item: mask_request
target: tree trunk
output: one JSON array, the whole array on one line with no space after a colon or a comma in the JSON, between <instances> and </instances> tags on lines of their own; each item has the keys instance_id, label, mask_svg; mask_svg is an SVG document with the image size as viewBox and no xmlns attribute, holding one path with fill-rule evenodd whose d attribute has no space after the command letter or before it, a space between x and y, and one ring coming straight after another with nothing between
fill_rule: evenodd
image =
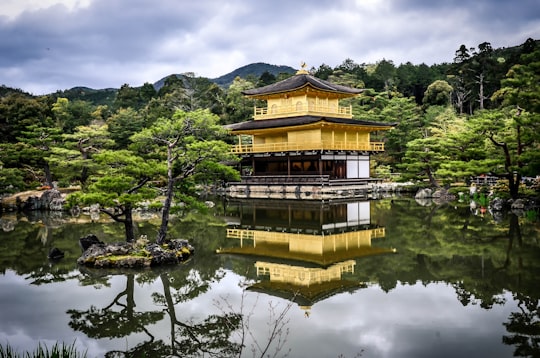
<instances>
[{"instance_id":1,"label":"tree trunk","mask_svg":"<svg viewBox=\"0 0 540 358\"><path fill-rule=\"evenodd\" d=\"M516 199L518 196L519 188L519 184L521 180L521 173L518 171L512 171L512 166L513 162L510 154L510 150L507 143L501 142L497 142L494 138L493 134L488 137L494 145L502 149L505 157L505 169L507 174L504 175L508 180L510 194L513 199ZM522 150L520 134L520 126L518 126L518 147L517 152L518 156L522 154ZM521 169L521 165L518 161L518 165Z\"/></svg>"},{"instance_id":2,"label":"tree trunk","mask_svg":"<svg viewBox=\"0 0 540 358\"><path fill-rule=\"evenodd\" d=\"M508 175L509 189L512 199L516 199L518 198L519 190L519 184L521 180L521 175L518 171L517 173L509 173Z\"/></svg>"},{"instance_id":3,"label":"tree trunk","mask_svg":"<svg viewBox=\"0 0 540 358\"><path fill-rule=\"evenodd\" d=\"M483 73L480 73L479 77L478 75L479 91L479 109L482 110L484 109L484 98L485 100L484 93L484 77Z\"/></svg>"},{"instance_id":4,"label":"tree trunk","mask_svg":"<svg viewBox=\"0 0 540 358\"><path fill-rule=\"evenodd\" d=\"M126 235L126 240L127 242L131 242L135 241L134 229L133 227L132 210L131 205L128 205L125 210L125 218L124 223Z\"/></svg>"},{"instance_id":5,"label":"tree trunk","mask_svg":"<svg viewBox=\"0 0 540 358\"><path fill-rule=\"evenodd\" d=\"M160 275L161 280L163 285L163 290L166 301L166 310L169 316L170 324L170 328L171 346L173 354L177 354L179 349L182 347L177 347L176 340L176 329L175 331L177 321L174 302L172 297L169 278L166 272Z\"/></svg>"},{"instance_id":6,"label":"tree trunk","mask_svg":"<svg viewBox=\"0 0 540 358\"><path fill-rule=\"evenodd\" d=\"M124 206L116 206L113 211L107 210L109 209L100 208L100 212L101 212L107 215L116 222L119 222L124 224L126 240L128 242L133 242L135 239L133 222L132 215L132 208L131 204L127 204Z\"/></svg>"},{"instance_id":7,"label":"tree trunk","mask_svg":"<svg viewBox=\"0 0 540 358\"><path fill-rule=\"evenodd\" d=\"M522 247L522 238L521 229L519 224L519 220L518 216L512 213L509 218L509 221L508 244L506 252L506 258L504 268L508 268L511 262L510 260L511 254L514 244L514 240L518 241L517 242L518 249ZM518 263L521 269L521 261L518 259Z\"/></svg>"},{"instance_id":8,"label":"tree trunk","mask_svg":"<svg viewBox=\"0 0 540 358\"><path fill-rule=\"evenodd\" d=\"M439 188L440 186L433 175L433 174L430 168L429 167L426 169L426 173L429 179L430 183L432 187Z\"/></svg>"},{"instance_id":9,"label":"tree trunk","mask_svg":"<svg viewBox=\"0 0 540 358\"><path fill-rule=\"evenodd\" d=\"M52 188L53 187L53 183L52 176L48 162L45 162L44 165L44 170L46 185Z\"/></svg>"},{"instance_id":10,"label":"tree trunk","mask_svg":"<svg viewBox=\"0 0 540 358\"><path fill-rule=\"evenodd\" d=\"M80 178L81 186L82 187L84 188L87 181L89 177L89 173L87 165L83 165L82 169L81 170L81 174ZM88 158L88 152L86 151L82 151L82 149L81 148L81 152L83 160L84 161L86 161Z\"/></svg>"},{"instance_id":11,"label":"tree trunk","mask_svg":"<svg viewBox=\"0 0 540 358\"><path fill-rule=\"evenodd\" d=\"M167 186L166 197L162 212L162 218L160 228L156 240L157 244L162 244L165 240L167 235L169 219L170 217L170 210L172 202L174 181L171 177L168 182Z\"/></svg>"},{"instance_id":12,"label":"tree trunk","mask_svg":"<svg viewBox=\"0 0 540 358\"><path fill-rule=\"evenodd\" d=\"M167 235L171 204L172 202L174 185L174 181L172 169L173 165L173 160L172 147L170 146L168 147L167 168L167 184L166 197L164 205L162 212L162 219L159 231L156 240L157 244L162 244L165 240Z\"/></svg>"}]
</instances>

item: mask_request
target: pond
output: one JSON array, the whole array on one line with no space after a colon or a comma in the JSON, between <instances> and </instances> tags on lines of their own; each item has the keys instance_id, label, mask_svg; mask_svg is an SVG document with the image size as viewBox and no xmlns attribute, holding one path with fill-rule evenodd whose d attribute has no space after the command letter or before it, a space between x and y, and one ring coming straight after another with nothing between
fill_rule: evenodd
<instances>
[{"instance_id":1,"label":"pond","mask_svg":"<svg viewBox=\"0 0 540 358\"><path fill-rule=\"evenodd\" d=\"M107 243L122 237L122 226L98 216L34 213L30 216L5 214L0 219L0 344L18 351L34 351L39 344L50 346L57 342L71 344L89 357L132 357L155 356L204 357L253 356L326 357L487 357L539 356L540 322L540 226L536 213L498 214L460 202L438 205L399 196L380 200L347 202L217 201L212 215L192 215L172 220L170 235L190 240L197 250L193 258L180 266L133 270L97 270L77 266L76 260L81 254L77 239L92 232ZM136 235L156 236L158 217L146 216L137 222ZM65 258L50 262L46 256L53 246L65 252Z\"/></svg>"}]
</instances>

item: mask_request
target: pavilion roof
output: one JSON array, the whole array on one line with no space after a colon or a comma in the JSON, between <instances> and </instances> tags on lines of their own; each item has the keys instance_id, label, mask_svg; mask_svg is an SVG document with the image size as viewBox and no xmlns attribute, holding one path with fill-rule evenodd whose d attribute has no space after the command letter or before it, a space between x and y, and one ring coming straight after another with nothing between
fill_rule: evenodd
<instances>
[{"instance_id":1,"label":"pavilion roof","mask_svg":"<svg viewBox=\"0 0 540 358\"><path fill-rule=\"evenodd\" d=\"M381 129L389 129L397 125L393 123L386 123L352 119L317 116L311 116L301 116L261 120L252 120L228 125L225 127L233 132L237 131L254 130L277 128L312 124L323 121L336 124L359 126L382 127Z\"/></svg>"},{"instance_id":2,"label":"pavilion roof","mask_svg":"<svg viewBox=\"0 0 540 358\"><path fill-rule=\"evenodd\" d=\"M345 249L341 249L334 251L328 251L321 254L291 251L288 243L264 242L258 242L256 246L247 246L223 248L219 250L219 254L231 254L251 256L262 258L266 261L277 260L283 262L300 263L304 268L309 263L325 267L347 260L386 254L393 254L396 252L394 249L374 246L365 246Z\"/></svg>"},{"instance_id":3,"label":"pavilion roof","mask_svg":"<svg viewBox=\"0 0 540 358\"><path fill-rule=\"evenodd\" d=\"M306 307L310 307L319 302L340 293L347 292L351 293L367 287L367 283L351 280L341 280L319 283L308 286L300 286L282 282L273 282L266 280L262 280L246 288L251 291L265 293L273 296L283 298L295 302L300 306Z\"/></svg>"},{"instance_id":4,"label":"pavilion roof","mask_svg":"<svg viewBox=\"0 0 540 358\"><path fill-rule=\"evenodd\" d=\"M353 88L336 84L320 79L309 74L298 74L276 83L261 87L242 91L242 94L251 97L258 97L262 98L270 95L291 92L309 86L320 91L329 92L340 95L340 97L350 97L355 96L361 93L364 89Z\"/></svg>"}]
</instances>

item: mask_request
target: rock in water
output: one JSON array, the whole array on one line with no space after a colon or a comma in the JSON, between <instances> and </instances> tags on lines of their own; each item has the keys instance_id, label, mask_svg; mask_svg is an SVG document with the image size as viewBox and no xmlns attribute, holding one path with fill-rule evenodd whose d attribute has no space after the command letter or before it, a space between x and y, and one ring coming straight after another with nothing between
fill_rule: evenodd
<instances>
[{"instance_id":1,"label":"rock in water","mask_svg":"<svg viewBox=\"0 0 540 358\"><path fill-rule=\"evenodd\" d=\"M126 268L145 267L176 264L187 260L194 254L194 249L187 240L169 240L160 245L156 243L148 243L147 240L139 240L136 242L128 242L112 243L106 244L99 241L95 235L90 235L80 239L81 245L90 245L76 262L80 265L97 268Z\"/></svg>"},{"instance_id":2,"label":"rock in water","mask_svg":"<svg viewBox=\"0 0 540 358\"><path fill-rule=\"evenodd\" d=\"M83 252L85 251L94 244L101 246L105 244L99 240L96 235L92 234L90 234L86 236L79 239L79 243L81 248Z\"/></svg>"},{"instance_id":3,"label":"rock in water","mask_svg":"<svg viewBox=\"0 0 540 358\"><path fill-rule=\"evenodd\" d=\"M425 189L421 189L416 193L415 198L416 199L421 199L432 198L432 190L428 188L423 188Z\"/></svg>"},{"instance_id":4,"label":"rock in water","mask_svg":"<svg viewBox=\"0 0 540 358\"><path fill-rule=\"evenodd\" d=\"M59 260L64 257L64 252L59 249L55 247L49 251L48 258L52 260Z\"/></svg>"}]
</instances>

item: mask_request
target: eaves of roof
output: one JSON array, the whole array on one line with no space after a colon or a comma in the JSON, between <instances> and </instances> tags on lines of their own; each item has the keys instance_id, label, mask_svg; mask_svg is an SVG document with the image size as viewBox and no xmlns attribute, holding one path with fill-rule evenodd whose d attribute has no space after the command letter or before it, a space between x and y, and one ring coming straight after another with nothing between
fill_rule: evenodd
<instances>
[{"instance_id":1,"label":"eaves of roof","mask_svg":"<svg viewBox=\"0 0 540 358\"><path fill-rule=\"evenodd\" d=\"M275 119L261 120L252 120L228 125L224 127L232 131L232 132L237 131L267 129L285 127L306 125L324 121L332 123L357 126L384 127L389 129L397 125L394 123L385 123L351 119L315 116L298 116L296 117L292 117Z\"/></svg>"},{"instance_id":2,"label":"eaves of roof","mask_svg":"<svg viewBox=\"0 0 540 358\"><path fill-rule=\"evenodd\" d=\"M321 91L344 94L350 96L359 94L364 90L331 83L308 74L298 74L282 81L262 87L242 91L242 94L249 96L255 96L276 94L289 92L300 89L306 86L311 86L316 89Z\"/></svg>"}]
</instances>

